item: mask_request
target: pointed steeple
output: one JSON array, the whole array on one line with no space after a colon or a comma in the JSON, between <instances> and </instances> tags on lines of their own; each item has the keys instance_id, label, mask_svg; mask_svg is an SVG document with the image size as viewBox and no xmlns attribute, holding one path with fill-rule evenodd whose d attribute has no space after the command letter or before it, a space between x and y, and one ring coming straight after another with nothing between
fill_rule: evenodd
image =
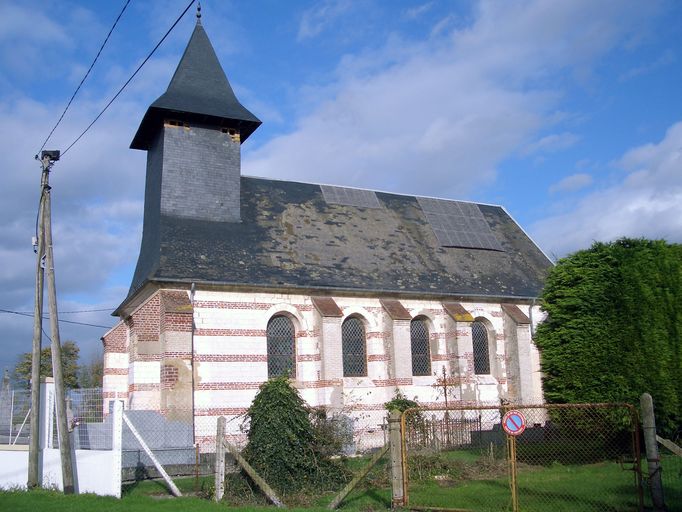
<instances>
[{"instance_id":1,"label":"pointed steeple","mask_svg":"<svg viewBox=\"0 0 682 512\"><path fill-rule=\"evenodd\" d=\"M245 141L262 122L242 105L236 97L201 22L200 10L198 10L196 26L178 66L165 93L158 98L148 109L131 144L132 149L148 150L152 140L162 125L165 118L222 127L237 128L241 135L241 141Z\"/></svg>"}]
</instances>

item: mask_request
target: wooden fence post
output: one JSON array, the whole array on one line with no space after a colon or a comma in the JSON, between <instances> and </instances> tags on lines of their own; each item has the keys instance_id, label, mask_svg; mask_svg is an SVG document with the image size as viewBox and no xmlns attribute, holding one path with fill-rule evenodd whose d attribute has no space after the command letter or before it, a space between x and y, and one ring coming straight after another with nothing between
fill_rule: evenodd
<instances>
[{"instance_id":1,"label":"wooden fence post","mask_svg":"<svg viewBox=\"0 0 682 512\"><path fill-rule=\"evenodd\" d=\"M225 445L224 440L226 421L226 417L222 416L217 419L216 450L215 473L215 501L218 502L222 499L224 494L225 472Z\"/></svg>"},{"instance_id":2,"label":"wooden fence post","mask_svg":"<svg viewBox=\"0 0 682 512\"><path fill-rule=\"evenodd\" d=\"M665 506L663 492L660 461L656 436L656 431L653 401L650 393L643 393L640 400L642 415L642 423L646 452L648 472L648 477L652 501L655 510L660 511L665 510Z\"/></svg>"},{"instance_id":3,"label":"wooden fence post","mask_svg":"<svg viewBox=\"0 0 682 512\"><path fill-rule=\"evenodd\" d=\"M389 437L391 460L392 488L392 508L403 506L406 504L406 498L404 492L403 461L403 446L401 432L401 413L397 411L391 411L388 419L389 431Z\"/></svg>"}]
</instances>

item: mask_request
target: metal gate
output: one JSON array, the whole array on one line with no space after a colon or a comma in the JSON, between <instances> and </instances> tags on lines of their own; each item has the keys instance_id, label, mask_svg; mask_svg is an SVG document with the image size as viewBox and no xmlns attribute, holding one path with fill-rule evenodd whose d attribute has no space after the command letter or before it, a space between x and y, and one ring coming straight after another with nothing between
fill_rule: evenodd
<instances>
[{"instance_id":1,"label":"metal gate","mask_svg":"<svg viewBox=\"0 0 682 512\"><path fill-rule=\"evenodd\" d=\"M412 509L446 509L460 511L612 511L643 510L639 445L639 424L636 410L628 404L543 404L516 406L468 406L445 409L425 408L411 409L403 413L401 421L403 464L404 505Z\"/></svg>"}]
</instances>

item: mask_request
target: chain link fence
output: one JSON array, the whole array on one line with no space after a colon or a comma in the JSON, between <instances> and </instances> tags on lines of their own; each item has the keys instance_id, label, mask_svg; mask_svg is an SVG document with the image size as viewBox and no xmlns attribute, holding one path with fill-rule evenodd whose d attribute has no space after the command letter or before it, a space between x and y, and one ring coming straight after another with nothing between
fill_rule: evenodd
<instances>
[{"instance_id":1,"label":"chain link fence","mask_svg":"<svg viewBox=\"0 0 682 512\"><path fill-rule=\"evenodd\" d=\"M639 472L638 420L635 410L627 405L596 404L563 406L547 405L522 406L516 410L525 421L518 436L509 436L503 428L503 420L512 407L475 406L437 410L425 408L409 410L403 416L403 437L406 455L404 475L407 481L406 490L410 506L454 508L481 511L523 510L528 511L565 510L575 511L638 510L642 499Z\"/></svg>"}]
</instances>

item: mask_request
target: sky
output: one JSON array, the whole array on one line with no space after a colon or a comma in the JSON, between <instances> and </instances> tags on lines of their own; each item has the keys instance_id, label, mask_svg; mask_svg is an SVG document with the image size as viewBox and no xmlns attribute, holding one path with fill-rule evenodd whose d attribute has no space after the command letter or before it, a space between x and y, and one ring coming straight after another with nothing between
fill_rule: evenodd
<instances>
[{"instance_id":1,"label":"sky","mask_svg":"<svg viewBox=\"0 0 682 512\"><path fill-rule=\"evenodd\" d=\"M622 236L655 238L682 243L682 3L671 0L522 0L488 1L334 0L283 2L276 0L203 0L202 21L237 96L264 124L242 145L242 174L346 186L503 205L552 260ZM193 6L148 63L92 129L56 163L51 173L55 267L60 319L102 326L61 325L60 337L78 342L83 363L101 357L101 337L116 320L110 313L127 295L141 240L146 153L128 147L148 105L164 92L196 22ZM33 247L41 168L34 159L124 5L125 0L0 0L0 127L2 182L0 193L0 310L33 313L36 262ZM46 148L65 150L102 109L174 22L190 0L131 0L89 76ZM0 311L0 369L13 369L20 354L31 350L32 318Z\"/></svg>"}]
</instances>

